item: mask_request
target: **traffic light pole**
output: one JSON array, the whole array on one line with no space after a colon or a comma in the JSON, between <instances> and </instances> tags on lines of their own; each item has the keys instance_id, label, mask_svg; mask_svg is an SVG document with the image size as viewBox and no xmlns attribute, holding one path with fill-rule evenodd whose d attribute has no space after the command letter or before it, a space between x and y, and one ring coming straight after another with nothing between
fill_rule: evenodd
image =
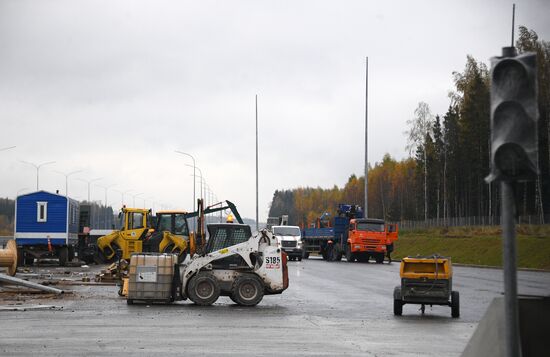
<instances>
[{"instance_id":1,"label":"traffic light pole","mask_svg":"<svg viewBox=\"0 0 550 357\"><path fill-rule=\"evenodd\" d=\"M517 294L516 244L516 224L515 220L516 212L516 205L514 197L514 190L511 182L505 181L501 181L501 205L503 245L504 285L505 334L506 348L506 356L511 357L517 357L521 356L520 349L519 320Z\"/></svg>"}]
</instances>

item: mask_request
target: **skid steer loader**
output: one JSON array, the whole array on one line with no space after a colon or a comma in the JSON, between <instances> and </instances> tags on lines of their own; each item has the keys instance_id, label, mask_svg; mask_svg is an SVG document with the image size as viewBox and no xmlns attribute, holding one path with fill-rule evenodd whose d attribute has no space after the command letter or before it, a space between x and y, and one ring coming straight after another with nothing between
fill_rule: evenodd
<instances>
[{"instance_id":1,"label":"skid steer loader","mask_svg":"<svg viewBox=\"0 0 550 357\"><path fill-rule=\"evenodd\" d=\"M234 303L244 306L255 306L262 300L264 295L281 294L288 286L287 256L278 246L276 238L268 230L263 230L252 237L249 225L225 223L227 224L211 224L207 226L210 237L202 252L196 254L175 269L171 287L163 283L157 282L157 272L162 271L153 263L162 259L149 259L147 263L137 255L133 256L130 265L135 267L135 273L146 272L145 279L138 275L134 276L130 275L130 281L127 299L128 304L132 304L136 301L154 302L155 300L165 302L189 298L195 304L204 306L213 304L220 296L229 296ZM171 296L167 299L165 294L156 299L159 290L156 285L162 286Z\"/></svg>"}]
</instances>

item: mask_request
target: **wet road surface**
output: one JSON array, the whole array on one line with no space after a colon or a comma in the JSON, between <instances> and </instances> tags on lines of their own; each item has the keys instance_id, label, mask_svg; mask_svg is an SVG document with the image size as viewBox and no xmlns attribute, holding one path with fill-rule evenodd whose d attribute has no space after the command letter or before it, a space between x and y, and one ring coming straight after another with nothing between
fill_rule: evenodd
<instances>
[{"instance_id":1,"label":"wet road surface","mask_svg":"<svg viewBox=\"0 0 550 357\"><path fill-rule=\"evenodd\" d=\"M117 295L117 288L113 286L63 286L73 292L60 299L42 299L38 297L20 303L24 305L41 303L57 306L52 310L0 311L0 356L27 356L35 354L42 356L107 356L120 355L147 356L159 354L171 356L229 355L242 356L302 355L317 356L459 356L492 299L502 294L502 270L465 267L454 267L453 288L461 293L461 318L451 319L450 308L441 306L427 307L424 317L420 314L418 305L405 305L401 318L393 316L393 289L399 282L399 263L378 265L373 263L327 263L315 257L306 261L289 263L290 288L281 295L268 296L255 308L236 307L227 297L221 297L215 305L210 307L199 307L187 302L168 305L129 305ZM519 275L519 293L530 295L550 295L550 273L521 271ZM75 276L82 268L52 268L39 268L63 275L68 269ZM0 305L7 306L15 301L0 300ZM87 271L98 271L100 267L92 266Z\"/></svg>"}]
</instances>

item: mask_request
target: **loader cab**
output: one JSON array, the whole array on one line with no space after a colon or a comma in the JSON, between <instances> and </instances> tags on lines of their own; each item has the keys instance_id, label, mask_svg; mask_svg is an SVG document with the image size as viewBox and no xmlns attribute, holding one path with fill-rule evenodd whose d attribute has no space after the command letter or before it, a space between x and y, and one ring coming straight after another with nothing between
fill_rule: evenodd
<instances>
[{"instance_id":1,"label":"loader cab","mask_svg":"<svg viewBox=\"0 0 550 357\"><path fill-rule=\"evenodd\" d=\"M215 252L248 241L252 236L252 234L250 226L243 224L210 224L206 226L209 234L209 239L205 247L204 254ZM241 256L237 255L214 261L212 266L217 269L235 269L247 266Z\"/></svg>"},{"instance_id":2,"label":"loader cab","mask_svg":"<svg viewBox=\"0 0 550 357\"><path fill-rule=\"evenodd\" d=\"M189 230L188 223L186 217L187 212L181 211L161 211L156 213L156 222L154 226L156 231L167 231L173 234L178 235L185 236L189 236Z\"/></svg>"},{"instance_id":3,"label":"loader cab","mask_svg":"<svg viewBox=\"0 0 550 357\"><path fill-rule=\"evenodd\" d=\"M151 211L146 209L123 208L118 217L118 225L121 231L139 230L150 227L151 217L150 219Z\"/></svg>"}]
</instances>

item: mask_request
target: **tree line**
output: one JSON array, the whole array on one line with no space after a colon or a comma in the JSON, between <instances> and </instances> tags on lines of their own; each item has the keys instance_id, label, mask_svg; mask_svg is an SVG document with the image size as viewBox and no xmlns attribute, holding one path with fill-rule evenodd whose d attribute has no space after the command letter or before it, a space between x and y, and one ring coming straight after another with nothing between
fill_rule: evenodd
<instances>
[{"instance_id":1,"label":"tree line","mask_svg":"<svg viewBox=\"0 0 550 357\"><path fill-rule=\"evenodd\" d=\"M484 179L489 174L490 154L490 74L486 64L468 55L463 72L453 72L454 89L449 92L449 105L445 113L433 114L428 103L420 102L408 123L406 129L408 158L397 160L386 154L381 161L369 166L368 187L369 216L383 218L393 221L456 217L494 217L500 215L500 193L498 184L487 184ZM516 186L516 201L518 205L518 214L542 216L550 211L550 125L550 42L539 39L536 32L521 26L516 44L519 53L534 51L537 55L538 96L539 113L538 130L540 174L535 182L521 183ZM290 224L310 224L325 211L334 215L337 203L364 204L363 192L364 178L352 175L342 189L336 186L328 189L308 187L276 191L269 212L270 216L289 215Z\"/></svg>"}]
</instances>

